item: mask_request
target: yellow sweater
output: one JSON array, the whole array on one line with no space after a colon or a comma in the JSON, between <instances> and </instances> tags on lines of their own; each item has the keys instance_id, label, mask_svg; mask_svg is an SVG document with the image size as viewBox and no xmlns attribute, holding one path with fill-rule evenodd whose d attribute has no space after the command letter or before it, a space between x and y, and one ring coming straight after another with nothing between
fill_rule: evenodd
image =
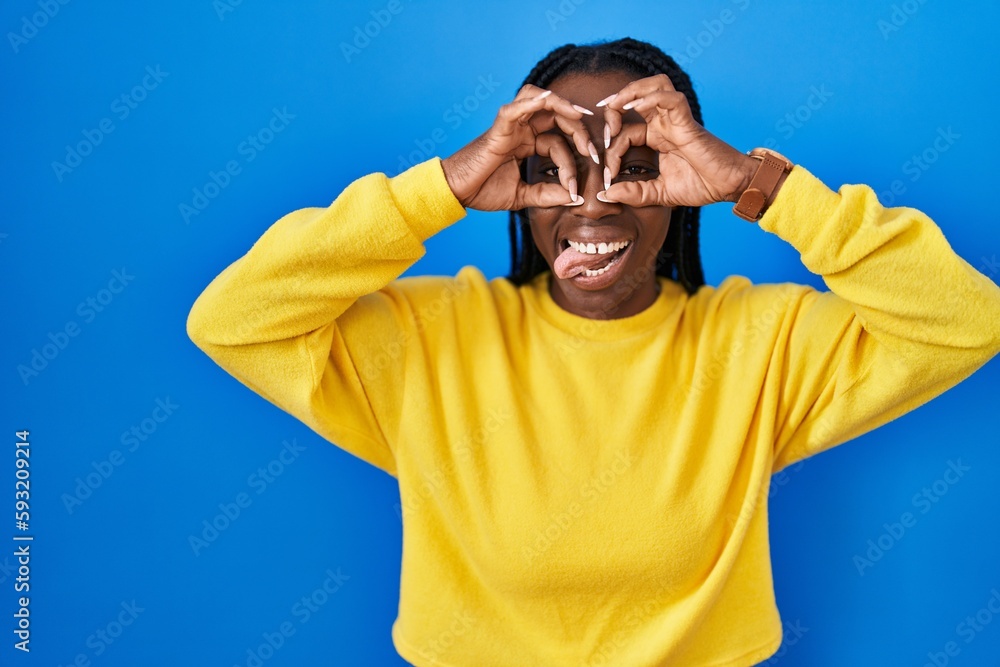
<instances>
[{"instance_id":1,"label":"yellow sweater","mask_svg":"<svg viewBox=\"0 0 1000 667\"><path fill-rule=\"evenodd\" d=\"M328 208L307 208L287 214L209 285L191 309L187 331L196 344L232 375L329 441L397 477L402 501L403 545L399 613L391 634L400 655L417 666L492 667L751 665L775 653L782 635L770 570L766 499L773 472L895 419L955 385L1000 351L1000 289L954 253L932 220L912 208L883 209L869 187L850 185L835 193L798 166L758 226L794 245L807 268L823 277L831 293L793 284L755 285L737 275L689 297L677 283L662 278L658 301L636 316L601 322L562 311L549 296L547 272L522 289L466 266L454 277L397 277L424 254L423 241L464 216L435 157L392 179L377 173L356 180Z\"/></svg>"}]
</instances>

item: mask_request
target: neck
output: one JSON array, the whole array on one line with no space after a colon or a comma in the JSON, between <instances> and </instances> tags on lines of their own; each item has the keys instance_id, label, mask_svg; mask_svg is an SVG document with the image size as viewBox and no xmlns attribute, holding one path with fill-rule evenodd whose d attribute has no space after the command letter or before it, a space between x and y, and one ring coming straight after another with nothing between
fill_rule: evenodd
<instances>
[{"instance_id":1,"label":"neck","mask_svg":"<svg viewBox=\"0 0 1000 667\"><path fill-rule=\"evenodd\" d=\"M604 320L624 318L638 314L654 304L660 292L660 285L654 274L650 279L628 290L628 284L620 283L615 285L615 289L609 289L598 292L592 292L563 285L561 281L552 276L549 282L550 294L554 302L563 309L575 315L592 319Z\"/></svg>"}]
</instances>

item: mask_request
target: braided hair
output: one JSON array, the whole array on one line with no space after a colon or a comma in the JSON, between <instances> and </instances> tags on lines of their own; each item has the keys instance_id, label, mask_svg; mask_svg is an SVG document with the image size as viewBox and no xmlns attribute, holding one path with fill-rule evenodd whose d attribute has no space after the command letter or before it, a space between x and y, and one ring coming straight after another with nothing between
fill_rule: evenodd
<instances>
[{"instance_id":1,"label":"braided hair","mask_svg":"<svg viewBox=\"0 0 1000 667\"><path fill-rule=\"evenodd\" d=\"M572 73L622 72L640 79L662 73L668 76L676 89L685 95L695 120L702 125L701 110L689 77L670 56L651 44L629 38L623 38L616 41L586 45L567 44L552 51L532 68L524 83L547 89L558 77ZM700 207L675 207L672 212L667 235L656 259L656 274L679 282L690 295L705 283L699 251L698 235ZM526 210L510 211L511 269L507 279L516 285L523 285L550 268L532 239ZM521 178L527 180L526 161L521 164Z\"/></svg>"}]
</instances>

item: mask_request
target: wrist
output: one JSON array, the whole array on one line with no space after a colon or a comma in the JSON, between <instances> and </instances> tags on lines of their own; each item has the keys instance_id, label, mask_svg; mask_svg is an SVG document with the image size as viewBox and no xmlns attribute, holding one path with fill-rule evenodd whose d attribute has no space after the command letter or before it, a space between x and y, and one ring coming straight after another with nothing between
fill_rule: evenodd
<instances>
[{"instance_id":1,"label":"wrist","mask_svg":"<svg viewBox=\"0 0 1000 667\"><path fill-rule=\"evenodd\" d=\"M790 172L784 172L780 177L774 189L770 195L767 199L765 206L765 211L770 207L777 197L778 193L781 189Z\"/></svg>"},{"instance_id":2,"label":"wrist","mask_svg":"<svg viewBox=\"0 0 1000 667\"><path fill-rule=\"evenodd\" d=\"M753 158L746 154L740 153L740 161L736 171L739 175L739 184L736 189L723 199L725 202L736 203L748 188L760 164L759 160Z\"/></svg>"},{"instance_id":3,"label":"wrist","mask_svg":"<svg viewBox=\"0 0 1000 667\"><path fill-rule=\"evenodd\" d=\"M750 222L757 222L775 200L790 171L795 165L785 157L774 151L763 148L756 148L748 153L748 158L756 164L749 182L739 195L733 208L734 214Z\"/></svg>"},{"instance_id":4,"label":"wrist","mask_svg":"<svg viewBox=\"0 0 1000 667\"><path fill-rule=\"evenodd\" d=\"M462 180L459 175L461 171L458 161L455 154L441 160L441 166L444 173L446 182L457 200L460 202L463 207L467 207L467 196L466 189L462 184Z\"/></svg>"}]
</instances>

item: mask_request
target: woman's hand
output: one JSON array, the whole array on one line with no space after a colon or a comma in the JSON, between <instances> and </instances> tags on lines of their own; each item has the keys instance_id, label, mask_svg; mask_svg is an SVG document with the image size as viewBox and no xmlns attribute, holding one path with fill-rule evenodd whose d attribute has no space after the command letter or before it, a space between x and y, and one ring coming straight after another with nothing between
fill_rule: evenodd
<instances>
[{"instance_id":1,"label":"woman's hand","mask_svg":"<svg viewBox=\"0 0 1000 667\"><path fill-rule=\"evenodd\" d=\"M581 120L584 114L590 112L572 104L560 96L532 85L525 85L511 102L501 107L493 124L484 134L442 162L447 181L456 197L465 207L481 210L517 210L528 207L546 207L583 204L583 199L578 194L575 159L565 139L554 133L543 134L557 126L566 137L571 137L579 154L598 160L597 153ZM557 166L559 183L543 183L529 184L521 180L518 162L532 155L546 156Z\"/></svg>"},{"instance_id":2,"label":"woman's hand","mask_svg":"<svg viewBox=\"0 0 1000 667\"><path fill-rule=\"evenodd\" d=\"M735 202L747 187L760 163L712 135L694 119L685 96L676 90L668 77L661 74L631 82L616 94L599 102L597 106L605 106L605 200L636 206L698 206L725 201ZM659 173L655 179L612 183L619 173L622 157L629 147L643 144L659 152ZM630 109L634 110L644 119L642 123L623 123L623 115Z\"/></svg>"}]
</instances>

